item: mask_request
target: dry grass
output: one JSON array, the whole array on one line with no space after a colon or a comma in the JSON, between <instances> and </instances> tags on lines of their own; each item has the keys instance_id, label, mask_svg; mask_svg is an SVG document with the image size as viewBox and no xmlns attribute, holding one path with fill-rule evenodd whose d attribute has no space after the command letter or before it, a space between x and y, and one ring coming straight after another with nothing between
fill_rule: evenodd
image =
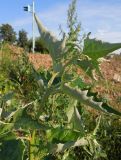
<instances>
[{"instance_id":1,"label":"dry grass","mask_svg":"<svg viewBox=\"0 0 121 160\"><path fill-rule=\"evenodd\" d=\"M38 69L42 67L43 68L49 69L52 65L52 60L50 56L51 55L45 54L31 54L27 55L29 56L29 61L34 65L35 69Z\"/></svg>"}]
</instances>

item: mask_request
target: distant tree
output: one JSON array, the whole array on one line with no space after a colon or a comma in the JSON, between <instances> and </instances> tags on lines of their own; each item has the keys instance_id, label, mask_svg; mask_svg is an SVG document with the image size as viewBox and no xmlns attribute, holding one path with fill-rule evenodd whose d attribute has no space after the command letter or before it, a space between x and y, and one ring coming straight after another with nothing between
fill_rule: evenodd
<instances>
[{"instance_id":1,"label":"distant tree","mask_svg":"<svg viewBox=\"0 0 121 160\"><path fill-rule=\"evenodd\" d=\"M49 52L45 45L39 36L37 39L36 37L35 44L35 51L38 52L42 53L43 54L48 54ZM29 53L30 52L32 51L32 40L31 38L28 42Z\"/></svg>"},{"instance_id":2,"label":"distant tree","mask_svg":"<svg viewBox=\"0 0 121 160\"><path fill-rule=\"evenodd\" d=\"M7 24L2 24L0 27L0 40L6 41L7 42L14 43L16 40L16 33L11 25Z\"/></svg>"},{"instance_id":3,"label":"distant tree","mask_svg":"<svg viewBox=\"0 0 121 160\"><path fill-rule=\"evenodd\" d=\"M18 40L18 45L21 47L26 48L28 44L28 40L27 33L26 31L22 29L22 30L19 31Z\"/></svg>"},{"instance_id":4,"label":"distant tree","mask_svg":"<svg viewBox=\"0 0 121 160\"><path fill-rule=\"evenodd\" d=\"M49 52L45 45L41 39L40 37L38 38L36 38L35 45L35 51L38 52L45 53L43 54L49 53Z\"/></svg>"},{"instance_id":5,"label":"distant tree","mask_svg":"<svg viewBox=\"0 0 121 160\"><path fill-rule=\"evenodd\" d=\"M28 52L31 52L32 50L32 39L29 39L28 42L27 46Z\"/></svg>"}]
</instances>

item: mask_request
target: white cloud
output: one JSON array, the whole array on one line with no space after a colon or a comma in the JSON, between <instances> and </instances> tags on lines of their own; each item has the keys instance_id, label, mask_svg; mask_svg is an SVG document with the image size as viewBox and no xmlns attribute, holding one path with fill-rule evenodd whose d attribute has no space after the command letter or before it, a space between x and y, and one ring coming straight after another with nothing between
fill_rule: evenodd
<instances>
[{"instance_id":1,"label":"white cloud","mask_svg":"<svg viewBox=\"0 0 121 160\"><path fill-rule=\"evenodd\" d=\"M55 7L51 8L48 10L44 12L36 14L40 17L40 18L45 26L55 34L58 35L59 33L59 25L62 25L63 28L66 29L66 18L67 12L66 14L68 6L63 4L64 5L53 6Z\"/></svg>"},{"instance_id":2,"label":"white cloud","mask_svg":"<svg viewBox=\"0 0 121 160\"><path fill-rule=\"evenodd\" d=\"M22 18L18 20L12 22L13 27L23 27L31 23L32 23L32 18L30 17L25 17L27 18Z\"/></svg>"},{"instance_id":3,"label":"white cloud","mask_svg":"<svg viewBox=\"0 0 121 160\"><path fill-rule=\"evenodd\" d=\"M49 22L48 23L52 22L50 23L54 22L55 23L65 23L65 17L67 9L67 6L63 4L57 6L55 6L52 8L51 8L48 10L41 13L41 12L37 14L43 19L43 21Z\"/></svg>"},{"instance_id":4,"label":"white cloud","mask_svg":"<svg viewBox=\"0 0 121 160\"><path fill-rule=\"evenodd\" d=\"M109 18L113 18L113 21L115 17L116 19L120 20L121 13L120 11L121 5L113 5L113 4L109 2L107 5L106 2L104 2L101 4L97 4L96 2L83 4L82 1L79 1L78 10L79 15L82 17L90 18L92 17L96 17Z\"/></svg>"},{"instance_id":5,"label":"white cloud","mask_svg":"<svg viewBox=\"0 0 121 160\"><path fill-rule=\"evenodd\" d=\"M91 31L92 33L92 37L97 37L95 38L100 39L104 41L113 42L121 42L121 21L120 16L121 18L121 12L120 10L121 6L116 5L112 5L110 2L107 6L105 3L99 6L99 3L98 5L95 3L91 3L93 4L83 6L79 9L78 7L78 10L79 18L82 19L82 24L84 27L85 31ZM80 3L81 5L81 0Z\"/></svg>"},{"instance_id":6,"label":"white cloud","mask_svg":"<svg viewBox=\"0 0 121 160\"><path fill-rule=\"evenodd\" d=\"M100 29L95 33L94 37L97 37L95 38L100 39L107 42L112 42L113 43L117 42L121 42L121 31L112 31Z\"/></svg>"}]
</instances>

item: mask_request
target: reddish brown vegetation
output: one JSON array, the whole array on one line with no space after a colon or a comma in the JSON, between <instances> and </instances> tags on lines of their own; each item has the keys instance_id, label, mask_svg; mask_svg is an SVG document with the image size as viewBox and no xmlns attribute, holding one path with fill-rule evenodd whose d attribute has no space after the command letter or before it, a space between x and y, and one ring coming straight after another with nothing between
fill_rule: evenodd
<instances>
[{"instance_id":1,"label":"reddish brown vegetation","mask_svg":"<svg viewBox=\"0 0 121 160\"><path fill-rule=\"evenodd\" d=\"M120 55L116 55L111 58L110 59L110 60L105 62L105 61L101 64L101 68L103 76L108 80L114 80L114 79L116 76L117 75L121 76L121 56Z\"/></svg>"},{"instance_id":2,"label":"reddish brown vegetation","mask_svg":"<svg viewBox=\"0 0 121 160\"><path fill-rule=\"evenodd\" d=\"M52 65L52 60L50 56L51 55L45 54L31 54L27 55L29 56L29 61L33 64L36 69L38 69L42 67L43 68L49 69Z\"/></svg>"},{"instance_id":3,"label":"reddish brown vegetation","mask_svg":"<svg viewBox=\"0 0 121 160\"><path fill-rule=\"evenodd\" d=\"M109 61L105 61L101 63L101 67L102 73L104 77L104 79L100 80L97 83L94 88L94 91L98 91L100 97L104 97L105 102L106 101L112 106L121 111L121 80L120 82L121 74L121 57L120 55L116 55L111 58L110 59Z\"/></svg>"}]
</instances>

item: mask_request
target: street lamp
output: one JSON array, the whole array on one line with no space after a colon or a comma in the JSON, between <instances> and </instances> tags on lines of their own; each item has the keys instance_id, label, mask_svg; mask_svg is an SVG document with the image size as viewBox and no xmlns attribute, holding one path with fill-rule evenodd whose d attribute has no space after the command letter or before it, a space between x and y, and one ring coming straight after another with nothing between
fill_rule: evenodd
<instances>
[{"instance_id":1,"label":"street lamp","mask_svg":"<svg viewBox=\"0 0 121 160\"><path fill-rule=\"evenodd\" d=\"M35 6L35 4L34 0L33 0L32 5L24 6L24 11L26 11L32 13L32 51L34 54L35 50L34 52L35 46L35 35L34 31L35 27L34 20Z\"/></svg>"},{"instance_id":2,"label":"street lamp","mask_svg":"<svg viewBox=\"0 0 121 160\"><path fill-rule=\"evenodd\" d=\"M29 4L28 6L24 6L24 11L31 12L31 6Z\"/></svg>"}]
</instances>

